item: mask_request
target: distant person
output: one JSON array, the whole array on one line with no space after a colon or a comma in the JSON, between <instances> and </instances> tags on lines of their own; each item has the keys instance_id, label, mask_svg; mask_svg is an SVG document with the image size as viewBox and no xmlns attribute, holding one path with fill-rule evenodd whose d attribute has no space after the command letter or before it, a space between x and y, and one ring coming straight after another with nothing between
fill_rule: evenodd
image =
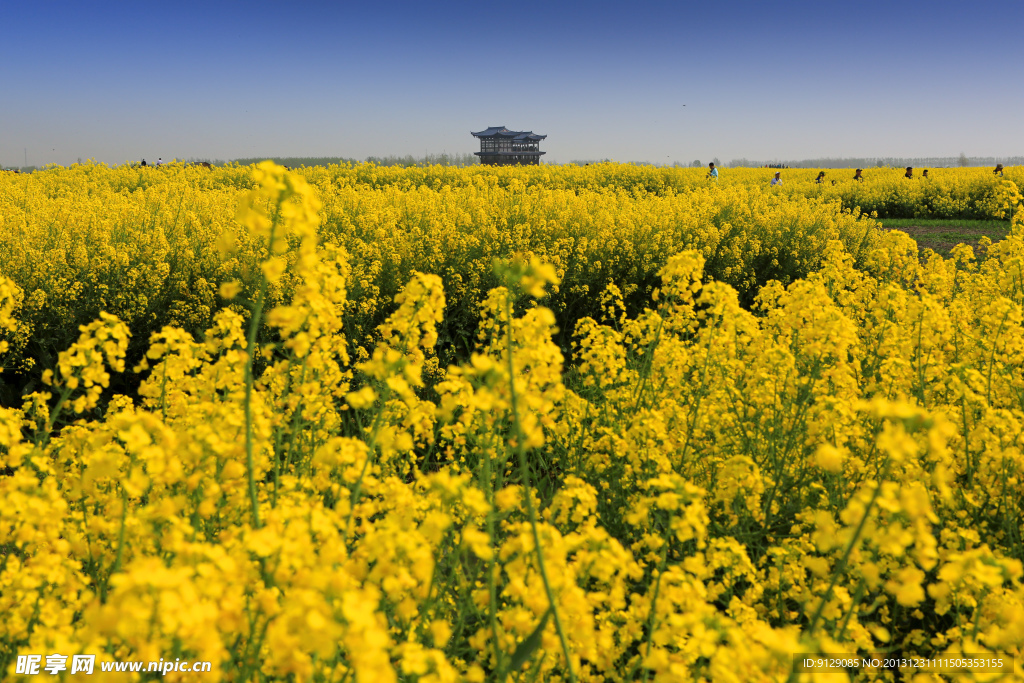
<instances>
[{"instance_id":1,"label":"distant person","mask_svg":"<svg viewBox=\"0 0 1024 683\"><path fill-rule=\"evenodd\" d=\"M924 169L922 173L922 177L923 179L927 179L929 178L928 173L928 169Z\"/></svg>"},{"instance_id":2,"label":"distant person","mask_svg":"<svg viewBox=\"0 0 1024 683\"><path fill-rule=\"evenodd\" d=\"M771 186L782 185L781 173L777 171L772 179L770 183Z\"/></svg>"},{"instance_id":3,"label":"distant person","mask_svg":"<svg viewBox=\"0 0 1024 683\"><path fill-rule=\"evenodd\" d=\"M906 166L905 178L909 179L913 179L913 167L909 166L907 168Z\"/></svg>"},{"instance_id":4,"label":"distant person","mask_svg":"<svg viewBox=\"0 0 1024 683\"><path fill-rule=\"evenodd\" d=\"M826 175L824 171L820 171L815 181L816 184L823 184L825 175Z\"/></svg>"},{"instance_id":5,"label":"distant person","mask_svg":"<svg viewBox=\"0 0 1024 683\"><path fill-rule=\"evenodd\" d=\"M862 173L863 169L856 169L855 172L855 176L852 178L856 181L864 181L864 176L863 178Z\"/></svg>"},{"instance_id":6,"label":"distant person","mask_svg":"<svg viewBox=\"0 0 1024 683\"><path fill-rule=\"evenodd\" d=\"M148 166L147 165L147 163L145 159L143 158L141 162L141 166L144 167Z\"/></svg>"},{"instance_id":7,"label":"distant person","mask_svg":"<svg viewBox=\"0 0 1024 683\"><path fill-rule=\"evenodd\" d=\"M156 162L156 166L159 167L163 165L162 158L158 158L158 161Z\"/></svg>"},{"instance_id":8,"label":"distant person","mask_svg":"<svg viewBox=\"0 0 1024 683\"><path fill-rule=\"evenodd\" d=\"M993 172L997 176L1001 177L1004 175L1003 170L1003 165L1001 164L997 164Z\"/></svg>"},{"instance_id":9,"label":"distant person","mask_svg":"<svg viewBox=\"0 0 1024 683\"><path fill-rule=\"evenodd\" d=\"M713 162L709 162L709 171L707 177L712 180L717 182L719 177L718 171Z\"/></svg>"}]
</instances>

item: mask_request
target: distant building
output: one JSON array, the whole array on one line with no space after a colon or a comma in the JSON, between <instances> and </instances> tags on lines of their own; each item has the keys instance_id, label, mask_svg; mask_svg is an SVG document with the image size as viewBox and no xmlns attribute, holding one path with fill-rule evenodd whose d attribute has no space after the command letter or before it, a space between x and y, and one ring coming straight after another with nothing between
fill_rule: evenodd
<instances>
[{"instance_id":1,"label":"distant building","mask_svg":"<svg viewBox=\"0 0 1024 683\"><path fill-rule=\"evenodd\" d=\"M490 127L483 131L470 133L480 139L481 147L480 151L474 154L480 157L481 164L494 165L538 165L540 157L544 152L539 150L539 142L547 136L535 134L531 131L512 131L504 127Z\"/></svg>"}]
</instances>

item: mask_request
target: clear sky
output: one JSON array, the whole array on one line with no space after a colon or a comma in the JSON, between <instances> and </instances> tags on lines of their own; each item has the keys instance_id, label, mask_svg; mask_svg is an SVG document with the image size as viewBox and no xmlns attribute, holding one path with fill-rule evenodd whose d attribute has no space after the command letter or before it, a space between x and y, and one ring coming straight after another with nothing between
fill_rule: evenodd
<instances>
[{"instance_id":1,"label":"clear sky","mask_svg":"<svg viewBox=\"0 0 1024 683\"><path fill-rule=\"evenodd\" d=\"M143 158L232 158L262 156L373 156L476 152L480 145L468 133L494 125L546 134L547 160L598 159L661 162L745 158L759 160L854 156L1024 156L1024 33L1024 1L815 0L521 3L381 2L60 2L3 0L0 25L0 166L36 165L92 159L112 164Z\"/></svg>"}]
</instances>

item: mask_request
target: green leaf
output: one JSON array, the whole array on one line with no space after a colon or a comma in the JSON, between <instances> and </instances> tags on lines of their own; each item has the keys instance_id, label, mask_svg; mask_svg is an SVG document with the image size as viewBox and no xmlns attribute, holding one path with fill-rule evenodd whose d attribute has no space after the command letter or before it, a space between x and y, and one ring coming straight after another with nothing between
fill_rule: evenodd
<instances>
[{"instance_id":1,"label":"green leaf","mask_svg":"<svg viewBox=\"0 0 1024 683\"><path fill-rule=\"evenodd\" d=\"M550 606L543 616L540 622L533 632L518 645L512 656L510 666L510 671L517 671L528 661L533 654L540 646L542 638L542 634L551 615L551 610Z\"/></svg>"}]
</instances>

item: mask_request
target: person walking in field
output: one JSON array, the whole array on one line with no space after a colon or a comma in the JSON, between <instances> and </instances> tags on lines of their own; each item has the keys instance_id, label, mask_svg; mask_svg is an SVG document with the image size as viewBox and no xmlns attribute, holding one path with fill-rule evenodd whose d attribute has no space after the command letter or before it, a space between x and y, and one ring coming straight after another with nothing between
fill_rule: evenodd
<instances>
[{"instance_id":1,"label":"person walking in field","mask_svg":"<svg viewBox=\"0 0 1024 683\"><path fill-rule=\"evenodd\" d=\"M709 162L709 171L707 177L708 178L716 182L718 181L719 176L718 171L713 162Z\"/></svg>"},{"instance_id":2,"label":"person walking in field","mask_svg":"<svg viewBox=\"0 0 1024 683\"><path fill-rule=\"evenodd\" d=\"M906 166L906 172L904 177L908 179L913 179L913 167L908 166L907 168Z\"/></svg>"},{"instance_id":3,"label":"person walking in field","mask_svg":"<svg viewBox=\"0 0 1024 683\"><path fill-rule=\"evenodd\" d=\"M776 172L770 183L771 186L782 185L781 173L780 172Z\"/></svg>"},{"instance_id":4,"label":"person walking in field","mask_svg":"<svg viewBox=\"0 0 1024 683\"><path fill-rule=\"evenodd\" d=\"M928 173L928 169L924 169L922 173L922 179L927 179L929 178Z\"/></svg>"},{"instance_id":5,"label":"person walking in field","mask_svg":"<svg viewBox=\"0 0 1024 683\"><path fill-rule=\"evenodd\" d=\"M824 182L824 178L826 174L825 171L820 171L815 181L816 184L823 184Z\"/></svg>"},{"instance_id":6,"label":"person walking in field","mask_svg":"<svg viewBox=\"0 0 1024 683\"><path fill-rule=\"evenodd\" d=\"M860 182L864 181L864 177L862 175L862 169L856 169L855 171L855 175L853 178L853 180Z\"/></svg>"},{"instance_id":7,"label":"person walking in field","mask_svg":"<svg viewBox=\"0 0 1024 683\"><path fill-rule=\"evenodd\" d=\"M1001 177L1004 175L1003 170L1003 165L1001 164L997 164L993 172L997 176Z\"/></svg>"}]
</instances>

